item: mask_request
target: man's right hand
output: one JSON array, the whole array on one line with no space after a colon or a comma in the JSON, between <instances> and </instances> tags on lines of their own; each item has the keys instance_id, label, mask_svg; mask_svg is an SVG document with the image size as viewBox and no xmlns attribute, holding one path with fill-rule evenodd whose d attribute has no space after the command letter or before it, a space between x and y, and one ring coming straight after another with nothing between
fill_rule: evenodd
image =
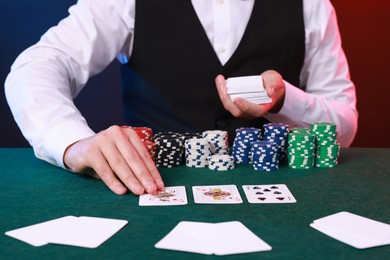
<instances>
[{"instance_id":1,"label":"man's right hand","mask_svg":"<svg viewBox=\"0 0 390 260\"><path fill-rule=\"evenodd\" d=\"M114 193L121 195L126 193L128 188L135 195L140 195L146 192L152 194L164 187L162 179L153 161L144 145L135 131L127 126L111 126L111 127L88 138L79 141L69 146L65 152L64 157L64 163L70 170L79 173L92 169Z\"/></svg>"}]
</instances>

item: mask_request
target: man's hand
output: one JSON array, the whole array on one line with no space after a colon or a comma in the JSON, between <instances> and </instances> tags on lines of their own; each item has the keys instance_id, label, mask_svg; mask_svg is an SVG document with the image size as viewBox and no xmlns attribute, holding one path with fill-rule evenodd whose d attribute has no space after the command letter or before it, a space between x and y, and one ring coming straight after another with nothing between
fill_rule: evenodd
<instances>
[{"instance_id":1,"label":"man's hand","mask_svg":"<svg viewBox=\"0 0 390 260\"><path fill-rule=\"evenodd\" d=\"M148 193L154 193L164 187L162 179L156 167L147 150L135 131L128 127L113 126L91 137L79 141L69 146L64 155L64 163L70 170L80 173L92 169L115 194L125 194L128 189L136 195L142 195L145 191Z\"/></svg>"},{"instance_id":2,"label":"man's hand","mask_svg":"<svg viewBox=\"0 0 390 260\"><path fill-rule=\"evenodd\" d=\"M278 72L272 70L268 70L261 74L263 81L264 87L268 94L272 100L272 102L264 104L258 104L252 103L246 100L241 98L237 98L232 102L229 95L227 92L226 82L224 77L222 75L218 75L215 80L216 85L220 98L225 109L230 112L233 116L241 118L258 118L263 116L268 112L275 113L279 112L282 106L284 101L285 91L285 85L281 76Z\"/></svg>"}]
</instances>

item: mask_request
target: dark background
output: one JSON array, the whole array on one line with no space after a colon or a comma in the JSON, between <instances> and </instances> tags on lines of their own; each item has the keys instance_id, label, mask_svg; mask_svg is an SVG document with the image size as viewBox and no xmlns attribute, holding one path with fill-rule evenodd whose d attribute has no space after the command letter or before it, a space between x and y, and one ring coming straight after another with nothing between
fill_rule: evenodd
<instances>
[{"instance_id":1,"label":"dark background","mask_svg":"<svg viewBox=\"0 0 390 260\"><path fill-rule=\"evenodd\" d=\"M357 87L359 119L359 127L357 137L351 146L358 147L390 147L390 135L387 127L389 119L389 78L390 40L390 0L373 0L369 1L355 0L333 0L332 2L336 9L343 41L343 46L349 62L352 78ZM0 42L1 57L0 62L0 80L3 84L13 62L19 53L39 40L40 36L49 28L57 24L60 20L68 15L67 9L77 0L64 0L60 1L44 0L13 0L13 1L0 1L0 31L2 36ZM114 124L124 124L122 109L119 63L115 60L105 71L91 79L75 101L93 130L100 131ZM0 147L23 147L28 145L13 119L4 96L4 91L0 93Z\"/></svg>"}]
</instances>

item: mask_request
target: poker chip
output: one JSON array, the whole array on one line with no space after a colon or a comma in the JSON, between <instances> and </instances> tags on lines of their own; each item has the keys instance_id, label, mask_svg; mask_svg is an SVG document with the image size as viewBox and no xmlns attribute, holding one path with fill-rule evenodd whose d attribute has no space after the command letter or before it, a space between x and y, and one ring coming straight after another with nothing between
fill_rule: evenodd
<instances>
[{"instance_id":1,"label":"poker chip","mask_svg":"<svg viewBox=\"0 0 390 260\"><path fill-rule=\"evenodd\" d=\"M209 140L208 140L204 138L191 138L186 140L184 145L185 149L185 162L186 166L196 168L203 168L208 166L208 158L212 155L212 151L211 146Z\"/></svg>"},{"instance_id":2,"label":"poker chip","mask_svg":"<svg viewBox=\"0 0 390 260\"><path fill-rule=\"evenodd\" d=\"M279 160L282 160L286 158L287 153L287 149L289 130L289 125L288 125L281 123L268 123L263 125L264 129L264 133L263 140L264 140L275 143L277 145L279 154Z\"/></svg>"},{"instance_id":3,"label":"poker chip","mask_svg":"<svg viewBox=\"0 0 390 260\"><path fill-rule=\"evenodd\" d=\"M197 132L186 132L182 134L184 138L184 144L186 140L194 138L203 138L202 134ZM181 164L186 164L185 152L184 151L182 158Z\"/></svg>"},{"instance_id":4,"label":"poker chip","mask_svg":"<svg viewBox=\"0 0 390 260\"><path fill-rule=\"evenodd\" d=\"M291 127L289 133L310 133L310 128L304 127L293 127L292 129Z\"/></svg>"},{"instance_id":5,"label":"poker chip","mask_svg":"<svg viewBox=\"0 0 390 260\"><path fill-rule=\"evenodd\" d=\"M245 128L240 128L236 129L236 136L233 143L232 150L232 155L235 163L240 164L247 164L251 163L252 158L251 153L251 142L257 141L261 139L261 133L262 133L261 129L252 127L249 127Z\"/></svg>"},{"instance_id":6,"label":"poker chip","mask_svg":"<svg viewBox=\"0 0 390 260\"><path fill-rule=\"evenodd\" d=\"M132 128L137 134L140 137L141 141L147 141L152 142L153 140L153 132L151 128L145 127L132 127Z\"/></svg>"},{"instance_id":7,"label":"poker chip","mask_svg":"<svg viewBox=\"0 0 390 260\"><path fill-rule=\"evenodd\" d=\"M337 141L337 124L330 122L319 122L311 125L311 132L315 135L317 148L316 150L315 163L316 167L326 168L330 168L334 167L338 165L338 160L340 149L340 145Z\"/></svg>"},{"instance_id":8,"label":"poker chip","mask_svg":"<svg viewBox=\"0 0 390 260\"><path fill-rule=\"evenodd\" d=\"M209 141L211 149L213 154L228 154L229 152L228 133L227 131L217 130L208 130L203 132L202 131L202 136Z\"/></svg>"},{"instance_id":9,"label":"poker chip","mask_svg":"<svg viewBox=\"0 0 390 260\"><path fill-rule=\"evenodd\" d=\"M337 141L337 124L329 122L312 123L310 128L296 127L290 129L288 125L280 123L272 123L264 124L264 137L260 128L248 127L237 128L230 156L229 153L228 131L216 130L208 130L201 133L158 132L155 136L149 127L132 127L149 152L157 167L174 167L183 164L189 167L198 168L208 167L210 170L219 171L233 170L236 164L253 164L253 169L260 171L274 171L278 169L280 162L286 158L291 169L308 169L315 167L331 168L337 166L340 149L340 145Z\"/></svg>"},{"instance_id":10,"label":"poker chip","mask_svg":"<svg viewBox=\"0 0 390 260\"><path fill-rule=\"evenodd\" d=\"M279 169L279 149L278 144L270 141L262 140L251 142L252 158L253 169L260 171L274 171Z\"/></svg>"},{"instance_id":11,"label":"poker chip","mask_svg":"<svg viewBox=\"0 0 390 260\"><path fill-rule=\"evenodd\" d=\"M179 133L169 132L159 132L153 137L154 141L157 145L157 151L156 156L155 163L157 167L163 167L170 168L181 165L182 158L184 151L184 139L183 135Z\"/></svg>"},{"instance_id":12,"label":"poker chip","mask_svg":"<svg viewBox=\"0 0 390 260\"><path fill-rule=\"evenodd\" d=\"M235 168L234 160L233 156L226 154L213 154L215 155L211 155L208 159L208 167L210 170L219 171L224 171L231 170Z\"/></svg>"},{"instance_id":13,"label":"poker chip","mask_svg":"<svg viewBox=\"0 0 390 260\"><path fill-rule=\"evenodd\" d=\"M315 135L314 135L307 131L300 131L302 130L297 131L295 130L289 133L288 140L288 167L295 169L309 169L314 167L315 155Z\"/></svg>"},{"instance_id":14,"label":"poker chip","mask_svg":"<svg viewBox=\"0 0 390 260\"><path fill-rule=\"evenodd\" d=\"M155 161L156 157L157 148L157 144L153 142L153 132L151 128L145 127L132 127L132 128L136 133L139 137L148 151L153 161Z\"/></svg>"},{"instance_id":15,"label":"poker chip","mask_svg":"<svg viewBox=\"0 0 390 260\"><path fill-rule=\"evenodd\" d=\"M149 141L144 141L143 143L146 148L148 151L153 161L157 160L156 159L157 148L157 144L153 142Z\"/></svg>"}]
</instances>

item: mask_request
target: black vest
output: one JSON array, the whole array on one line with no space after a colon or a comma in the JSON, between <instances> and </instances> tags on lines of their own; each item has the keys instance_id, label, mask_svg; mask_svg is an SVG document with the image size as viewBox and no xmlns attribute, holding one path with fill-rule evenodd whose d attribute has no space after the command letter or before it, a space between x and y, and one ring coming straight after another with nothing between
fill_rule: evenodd
<instances>
[{"instance_id":1,"label":"black vest","mask_svg":"<svg viewBox=\"0 0 390 260\"><path fill-rule=\"evenodd\" d=\"M217 93L214 80L218 74L222 74L227 78L235 76L258 75L267 70L272 69L277 71L290 83L299 86L299 76L303 64L305 48L305 41L302 0L256 0L250 19L241 42L228 62L222 66L208 39L192 5L190 0L136 0L136 13L133 52L128 64L122 66L125 119L130 126L149 126L155 131L198 132L206 130L219 129L228 131L230 142L234 137L235 128L249 126L261 128L265 120L261 118L253 120L235 118L223 108Z\"/></svg>"}]
</instances>

